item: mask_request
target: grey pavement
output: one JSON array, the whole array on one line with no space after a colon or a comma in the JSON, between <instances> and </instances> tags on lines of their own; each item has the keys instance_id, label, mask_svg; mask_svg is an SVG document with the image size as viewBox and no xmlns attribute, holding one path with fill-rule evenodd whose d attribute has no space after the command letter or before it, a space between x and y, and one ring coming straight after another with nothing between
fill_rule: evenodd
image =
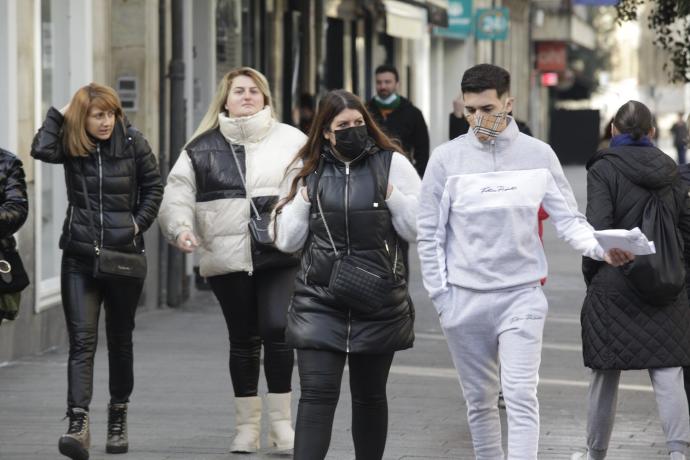
<instances>
[{"instance_id":1,"label":"grey pavement","mask_svg":"<svg viewBox=\"0 0 690 460\"><path fill-rule=\"evenodd\" d=\"M198 292L183 308L149 311L138 314L135 335L135 389L130 406L130 453L117 456L104 454L107 394L107 353L102 339L96 359L94 400L92 406L92 459L151 460L176 459L280 459L264 452L254 455L235 455L228 453L233 427L233 400L227 365L228 350L227 331L219 308L209 292ZM414 256L411 292L417 308L415 348L397 353L388 386L390 426L385 459L472 459L473 455L460 388L435 313L421 285L418 264ZM551 270L545 290L551 304L546 326L539 392L541 419L540 459L566 459L584 444L588 371L582 365L579 314L585 287L580 274L580 257L566 245L556 239L553 228L547 222L545 242ZM63 419L66 388L66 351L62 349L0 366L0 460L42 460L63 458L57 452L57 439L67 426ZM626 372L622 378L617 417L608 459L668 459L647 372ZM353 460L349 389L345 373L328 459ZM583 210L585 198L585 172L581 167L565 168ZM296 369L293 378L296 397L300 394ZM505 444L505 414L503 410L504 438ZM297 400L292 401L295 415Z\"/></svg>"}]
</instances>

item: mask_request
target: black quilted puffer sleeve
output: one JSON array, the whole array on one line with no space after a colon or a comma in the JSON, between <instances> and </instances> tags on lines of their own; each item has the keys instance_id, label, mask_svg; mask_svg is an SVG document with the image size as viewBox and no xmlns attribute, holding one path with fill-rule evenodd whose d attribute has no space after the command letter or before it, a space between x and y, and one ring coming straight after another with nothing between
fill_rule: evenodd
<instances>
[{"instance_id":1,"label":"black quilted puffer sleeve","mask_svg":"<svg viewBox=\"0 0 690 460\"><path fill-rule=\"evenodd\" d=\"M614 218L614 209L613 194L611 190L611 180L615 172L607 161L598 161L588 170L587 179L587 199L586 216L589 223L593 226L595 230L603 230L613 228ZM589 285L594 276L604 263L583 256L582 270L586 284Z\"/></svg>"},{"instance_id":2,"label":"black quilted puffer sleeve","mask_svg":"<svg viewBox=\"0 0 690 460\"><path fill-rule=\"evenodd\" d=\"M31 149L31 156L35 159L50 163L64 163L66 156L62 141L62 129L64 118L62 114L52 106L48 111L43 124L34 137Z\"/></svg>"},{"instance_id":3,"label":"black quilted puffer sleeve","mask_svg":"<svg viewBox=\"0 0 690 460\"><path fill-rule=\"evenodd\" d=\"M4 239L9 237L17 231L25 223L28 213L28 202L24 171L20 160L9 152L0 150L0 167L2 178L2 194L3 200L0 206L0 238Z\"/></svg>"},{"instance_id":4,"label":"black quilted puffer sleeve","mask_svg":"<svg viewBox=\"0 0 690 460\"><path fill-rule=\"evenodd\" d=\"M139 200L137 208L134 214L134 218L141 234L150 227L156 218L161 204L163 193L163 187L157 161L146 139L138 132L133 132L133 137L135 144L135 153L137 176L137 186L139 193Z\"/></svg>"}]
</instances>

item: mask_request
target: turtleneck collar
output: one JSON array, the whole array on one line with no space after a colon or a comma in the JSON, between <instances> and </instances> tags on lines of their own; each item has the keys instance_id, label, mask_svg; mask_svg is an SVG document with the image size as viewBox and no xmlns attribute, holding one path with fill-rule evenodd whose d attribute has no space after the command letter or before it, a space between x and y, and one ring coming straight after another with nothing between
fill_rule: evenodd
<instances>
[{"instance_id":1,"label":"turtleneck collar","mask_svg":"<svg viewBox=\"0 0 690 460\"><path fill-rule=\"evenodd\" d=\"M516 139L520 132L513 117L508 116L509 122L507 126L495 139L495 147L497 152L505 149ZM483 150L491 148L491 141L481 142L475 135L472 129L470 128L467 133L468 138L472 145Z\"/></svg>"},{"instance_id":2,"label":"turtleneck collar","mask_svg":"<svg viewBox=\"0 0 690 460\"><path fill-rule=\"evenodd\" d=\"M245 117L229 117L227 113L223 112L218 115L219 124L219 128L221 132L230 142L239 144L259 142L265 138L276 122L272 114L271 106L267 106L255 114Z\"/></svg>"}]
</instances>

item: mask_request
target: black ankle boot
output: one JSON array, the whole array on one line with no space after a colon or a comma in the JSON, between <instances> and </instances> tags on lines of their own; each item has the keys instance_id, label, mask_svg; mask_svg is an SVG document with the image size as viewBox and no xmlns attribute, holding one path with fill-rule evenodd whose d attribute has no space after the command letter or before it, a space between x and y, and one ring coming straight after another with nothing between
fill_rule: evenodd
<instances>
[{"instance_id":1,"label":"black ankle boot","mask_svg":"<svg viewBox=\"0 0 690 460\"><path fill-rule=\"evenodd\" d=\"M107 433L106 452L111 454L126 453L128 449L127 418L127 403L122 403L120 404L110 404L108 407L108 418Z\"/></svg>"},{"instance_id":2,"label":"black ankle boot","mask_svg":"<svg viewBox=\"0 0 690 460\"><path fill-rule=\"evenodd\" d=\"M59 450L61 454L66 456L73 460L88 460L89 456L90 439L89 422L89 414L85 409L79 408L70 408L67 413L69 420L69 427L67 433L61 436L59 443Z\"/></svg>"}]
</instances>

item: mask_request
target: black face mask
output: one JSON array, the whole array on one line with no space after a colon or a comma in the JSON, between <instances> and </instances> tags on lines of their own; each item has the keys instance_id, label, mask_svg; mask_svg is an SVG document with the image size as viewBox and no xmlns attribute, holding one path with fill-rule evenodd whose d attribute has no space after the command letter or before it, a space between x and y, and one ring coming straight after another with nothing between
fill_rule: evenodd
<instances>
[{"instance_id":1,"label":"black face mask","mask_svg":"<svg viewBox=\"0 0 690 460\"><path fill-rule=\"evenodd\" d=\"M346 161L351 161L360 156L367 145L369 137L366 125L360 125L362 126L357 126L333 131L336 139L336 144L334 147L340 155Z\"/></svg>"}]
</instances>

